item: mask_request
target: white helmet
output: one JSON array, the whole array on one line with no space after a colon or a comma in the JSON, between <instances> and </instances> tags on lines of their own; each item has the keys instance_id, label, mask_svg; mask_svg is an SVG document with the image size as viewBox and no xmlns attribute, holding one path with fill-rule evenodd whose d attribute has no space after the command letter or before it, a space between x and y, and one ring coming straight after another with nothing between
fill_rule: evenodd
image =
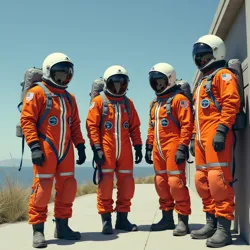
<instances>
[{"instance_id":1,"label":"white helmet","mask_svg":"<svg viewBox=\"0 0 250 250\"><path fill-rule=\"evenodd\" d=\"M201 70L201 71L206 68L210 65L215 62L224 60L226 53L226 48L224 43L222 39L218 36L209 34L204 36L200 37L196 43L194 44L192 53L193 59L199 70Z\"/></svg>"},{"instance_id":2,"label":"white helmet","mask_svg":"<svg viewBox=\"0 0 250 250\"><path fill-rule=\"evenodd\" d=\"M117 97L121 97L122 96L126 93L129 81L128 73L126 69L121 66L117 65L116 65L109 67L104 73L103 80L104 78L104 90L105 90L110 94L113 96Z\"/></svg>"},{"instance_id":3,"label":"white helmet","mask_svg":"<svg viewBox=\"0 0 250 250\"><path fill-rule=\"evenodd\" d=\"M156 95L160 95L162 94L168 89L172 87L176 84L176 73L174 67L167 63L159 63L155 65L154 65L149 72L149 81L152 88L155 91Z\"/></svg>"},{"instance_id":4,"label":"white helmet","mask_svg":"<svg viewBox=\"0 0 250 250\"><path fill-rule=\"evenodd\" d=\"M43 63L42 72L43 70L43 77L44 79L49 81L55 85L66 89L73 76L74 72L74 66L68 56L62 53L53 53L46 57L46 58Z\"/></svg>"}]
</instances>

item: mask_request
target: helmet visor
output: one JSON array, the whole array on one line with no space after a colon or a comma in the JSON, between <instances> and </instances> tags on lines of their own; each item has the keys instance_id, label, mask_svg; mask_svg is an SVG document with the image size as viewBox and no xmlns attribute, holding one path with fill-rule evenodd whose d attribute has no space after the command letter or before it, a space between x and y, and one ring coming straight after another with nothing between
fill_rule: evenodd
<instances>
[{"instance_id":1,"label":"helmet visor","mask_svg":"<svg viewBox=\"0 0 250 250\"><path fill-rule=\"evenodd\" d=\"M159 72L150 72L149 75L149 80L151 88L155 91L156 94L160 94L165 91L168 85L169 81L167 76Z\"/></svg>"},{"instance_id":2,"label":"helmet visor","mask_svg":"<svg viewBox=\"0 0 250 250\"><path fill-rule=\"evenodd\" d=\"M213 49L208 45L203 43L198 43L194 45L192 54L193 58L194 61L198 68L202 68L207 64L213 59L214 59L213 53Z\"/></svg>"},{"instance_id":3,"label":"helmet visor","mask_svg":"<svg viewBox=\"0 0 250 250\"><path fill-rule=\"evenodd\" d=\"M61 62L52 66L51 70L50 71L50 75L52 80L57 84L62 87L67 86L69 82L70 82L72 78L74 73L73 64L69 62Z\"/></svg>"},{"instance_id":4,"label":"helmet visor","mask_svg":"<svg viewBox=\"0 0 250 250\"><path fill-rule=\"evenodd\" d=\"M107 79L106 86L107 90L113 95L116 96L120 96L124 95L127 90L128 86L129 78L125 75L115 75L113 76L112 76Z\"/></svg>"}]
</instances>

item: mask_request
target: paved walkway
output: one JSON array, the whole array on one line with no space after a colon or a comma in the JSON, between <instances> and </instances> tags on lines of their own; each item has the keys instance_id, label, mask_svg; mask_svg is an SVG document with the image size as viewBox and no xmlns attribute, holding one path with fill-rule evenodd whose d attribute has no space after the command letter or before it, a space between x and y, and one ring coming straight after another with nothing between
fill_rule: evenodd
<instances>
[{"instance_id":1,"label":"paved walkway","mask_svg":"<svg viewBox=\"0 0 250 250\"><path fill-rule=\"evenodd\" d=\"M152 232L149 231L150 226L153 222L157 222L161 217L161 213L158 209L158 199L153 184L144 184L136 185L136 191L132 206L132 211L129 217L130 221L138 224L139 228L139 232L126 233L119 231L115 231L115 234L110 236L100 234L101 226L101 220L96 210L96 195L87 195L76 199L74 205L74 212L73 217L70 221L73 230L79 230L82 234L82 239L76 242L53 239L54 226L52 219L53 204L49 204L49 216L46 225L45 233L48 244L47 249L60 249L75 250L79 249L98 250L106 249L113 250L121 249L138 250L153 250L160 249L181 250L186 249L188 250L197 249L201 250L208 249L205 245L205 240L193 240L189 235L182 237L176 237L172 236L172 231ZM32 246L32 230L30 225L25 222L5 225L0 226L0 250L27 250L34 249ZM201 202L196 194L190 191L192 199L192 215L190 218L190 229L199 228L204 222L204 215L201 208ZM234 244L223 249L235 249L239 250L250 249L250 246L241 240L237 235L233 235ZM115 219L115 213L113 219L113 226ZM115 196L116 191L113 192ZM176 223L177 218L175 214Z\"/></svg>"}]
</instances>

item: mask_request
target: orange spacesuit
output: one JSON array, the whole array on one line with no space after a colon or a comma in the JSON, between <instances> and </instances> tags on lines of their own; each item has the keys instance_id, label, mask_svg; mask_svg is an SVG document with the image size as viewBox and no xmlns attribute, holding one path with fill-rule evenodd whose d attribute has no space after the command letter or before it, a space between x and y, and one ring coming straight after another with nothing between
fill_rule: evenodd
<instances>
[{"instance_id":1,"label":"orange spacesuit","mask_svg":"<svg viewBox=\"0 0 250 250\"><path fill-rule=\"evenodd\" d=\"M117 198L115 211L117 211L118 215L116 226L117 229L123 229L127 231L133 231L137 227L128 222L126 218L127 214L130 210L131 200L133 198L135 185L133 175L133 160L131 140L136 152L136 164L142 160L141 147L142 143L140 129L140 121L132 101L127 99L129 107L125 106L125 91L127 90L128 78L126 70L120 66L112 66L105 72L104 77L106 86L104 90L104 94L94 98L90 107L87 118L86 125L91 146L94 152L96 164L101 166L103 177L98 187L97 198L97 206L99 214L101 214L104 226L103 231L104 234L112 233L111 214L113 211L113 201L112 196L113 188L114 172L116 173L117 181ZM107 99L108 105L107 112L107 116L103 117L103 98ZM98 161L98 153L102 153L103 161Z\"/></svg>"},{"instance_id":2,"label":"orange spacesuit","mask_svg":"<svg viewBox=\"0 0 250 250\"><path fill-rule=\"evenodd\" d=\"M47 206L50 200L54 177L56 181L55 186L56 192L54 212L56 223L55 237L75 240L81 237L80 232L73 232L68 226L68 220L72 215L72 207L75 197L77 189L77 183L74 177L75 165L73 143L78 150L79 157L78 164L83 164L86 159L84 141L80 127L80 122L77 105L75 98L72 94L66 92L65 88L72 77L73 65L65 55L60 53L54 53L47 57L44 63L47 67L43 67L43 81L29 90L24 100L21 116L21 127L27 143L31 149L34 175L32 190L33 190L29 204L29 223L33 225L34 234L33 241L33 246L38 248L47 246L44 236L44 223L47 217ZM50 78L46 75L45 71L50 65Z\"/></svg>"},{"instance_id":3,"label":"orange spacesuit","mask_svg":"<svg viewBox=\"0 0 250 250\"><path fill-rule=\"evenodd\" d=\"M157 98L151 106L146 150L146 161L150 164L154 163L154 168L156 173L155 180L155 187L160 198L159 201L163 216L162 220L158 223L152 225L151 229L154 231L169 229L174 229L173 212L173 208L178 214L181 225L176 227L173 233L175 235L184 235L189 232L188 225L188 217L191 213L189 192L186 186L185 163L187 156L189 143L192 135L193 125L193 116L190 101L182 94L178 92L181 89L175 83L175 69L170 65L165 63L161 63L154 66L150 72L150 82L151 86L156 92ZM171 115L167 114L168 108L167 101L173 98L169 107L171 107ZM151 159L150 151L153 151L153 162ZM178 125L174 121L178 123Z\"/></svg>"}]
</instances>

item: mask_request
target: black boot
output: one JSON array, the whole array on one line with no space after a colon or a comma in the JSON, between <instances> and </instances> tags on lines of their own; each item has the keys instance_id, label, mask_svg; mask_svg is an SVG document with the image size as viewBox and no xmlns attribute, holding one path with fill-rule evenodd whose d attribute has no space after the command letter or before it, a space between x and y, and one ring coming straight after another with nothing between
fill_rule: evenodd
<instances>
[{"instance_id":1,"label":"black boot","mask_svg":"<svg viewBox=\"0 0 250 250\"><path fill-rule=\"evenodd\" d=\"M46 248L47 246L47 244L45 240L44 233L44 223L39 223L41 224L37 224L33 225L33 247L36 248Z\"/></svg>"},{"instance_id":2,"label":"black boot","mask_svg":"<svg viewBox=\"0 0 250 250\"><path fill-rule=\"evenodd\" d=\"M174 236L184 236L190 232L189 230L188 221L189 216L187 214L186 216L184 215L178 214L178 224L174 230L173 233Z\"/></svg>"},{"instance_id":3,"label":"black boot","mask_svg":"<svg viewBox=\"0 0 250 250\"><path fill-rule=\"evenodd\" d=\"M228 245L232 244L232 238L230 230L231 225L231 221L223 217L218 217L217 220L217 229L213 236L210 238L208 238L206 243L207 247L219 248Z\"/></svg>"},{"instance_id":4,"label":"black boot","mask_svg":"<svg viewBox=\"0 0 250 250\"><path fill-rule=\"evenodd\" d=\"M165 211L162 210L162 218L158 223L154 224L151 225L151 231L160 231L170 229L174 229L175 227L173 216L173 210Z\"/></svg>"},{"instance_id":5,"label":"black boot","mask_svg":"<svg viewBox=\"0 0 250 250\"><path fill-rule=\"evenodd\" d=\"M206 239L210 237L212 237L216 230L217 226L217 219L216 219L214 214L209 214L211 213L206 212L206 223L201 229L197 230L192 230L191 233L191 237L194 239Z\"/></svg>"},{"instance_id":6,"label":"black boot","mask_svg":"<svg viewBox=\"0 0 250 250\"><path fill-rule=\"evenodd\" d=\"M111 219L111 213L103 213L105 214L101 214L102 222L102 233L105 234L113 234L113 231Z\"/></svg>"},{"instance_id":7,"label":"black boot","mask_svg":"<svg viewBox=\"0 0 250 250\"><path fill-rule=\"evenodd\" d=\"M72 231L70 227L68 225L68 219L61 219L57 218L55 219L56 225L55 231L54 233L54 237L56 238L70 240L78 240L82 237L81 236L80 232L76 232Z\"/></svg>"},{"instance_id":8,"label":"black boot","mask_svg":"<svg viewBox=\"0 0 250 250\"><path fill-rule=\"evenodd\" d=\"M128 214L127 212L117 212L117 217L115 227L115 229L127 231L137 231L138 229L136 224L131 224L127 218Z\"/></svg>"}]
</instances>

